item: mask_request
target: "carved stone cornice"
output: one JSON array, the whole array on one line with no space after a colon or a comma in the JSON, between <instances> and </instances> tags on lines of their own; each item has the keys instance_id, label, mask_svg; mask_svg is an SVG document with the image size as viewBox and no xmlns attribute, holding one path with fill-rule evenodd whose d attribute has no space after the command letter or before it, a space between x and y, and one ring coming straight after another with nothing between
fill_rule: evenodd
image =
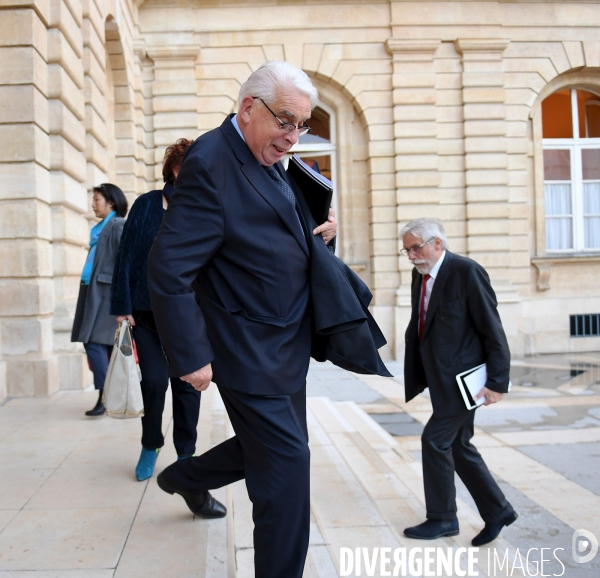
<instances>
[{"instance_id":1,"label":"carved stone cornice","mask_svg":"<svg viewBox=\"0 0 600 578\"><path fill-rule=\"evenodd\" d=\"M459 38L454 41L456 51L463 54L466 53L502 53L507 48L511 40L498 38L494 39L473 39Z\"/></svg>"},{"instance_id":2,"label":"carved stone cornice","mask_svg":"<svg viewBox=\"0 0 600 578\"><path fill-rule=\"evenodd\" d=\"M155 45L147 47L147 55L153 60L172 60L195 59L200 52L201 48L200 44L187 44L183 45Z\"/></svg>"},{"instance_id":3,"label":"carved stone cornice","mask_svg":"<svg viewBox=\"0 0 600 578\"><path fill-rule=\"evenodd\" d=\"M437 39L408 39L388 38L385 43L386 51L391 55L402 53L426 53L433 54L441 44L441 40Z\"/></svg>"}]
</instances>

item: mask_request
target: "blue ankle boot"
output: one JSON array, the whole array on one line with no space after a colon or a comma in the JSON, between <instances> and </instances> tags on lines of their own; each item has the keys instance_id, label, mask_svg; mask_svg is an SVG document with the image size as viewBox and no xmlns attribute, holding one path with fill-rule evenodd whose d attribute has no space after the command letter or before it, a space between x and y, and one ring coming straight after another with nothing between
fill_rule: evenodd
<instances>
[{"instance_id":1,"label":"blue ankle boot","mask_svg":"<svg viewBox=\"0 0 600 578\"><path fill-rule=\"evenodd\" d=\"M160 448L154 449L147 449L143 447L142 448L141 454L135 471L137 480L140 481L144 481L152 476L157 458Z\"/></svg>"}]
</instances>

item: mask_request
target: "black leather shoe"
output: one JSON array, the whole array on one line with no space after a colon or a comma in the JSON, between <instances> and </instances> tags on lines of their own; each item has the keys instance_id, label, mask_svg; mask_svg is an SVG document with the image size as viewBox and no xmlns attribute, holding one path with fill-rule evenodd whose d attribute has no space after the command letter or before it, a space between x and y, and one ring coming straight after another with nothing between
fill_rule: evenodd
<instances>
[{"instance_id":1,"label":"black leather shoe","mask_svg":"<svg viewBox=\"0 0 600 578\"><path fill-rule=\"evenodd\" d=\"M157 482L160 488L167 493L172 494L176 493L182 496L191 512L196 515L205 518L221 518L225 516L227 512L226 507L213 497L208 491L200 492L196 494L185 493L177 490L166 481L163 471L157 478Z\"/></svg>"},{"instance_id":2,"label":"black leather shoe","mask_svg":"<svg viewBox=\"0 0 600 578\"><path fill-rule=\"evenodd\" d=\"M85 412L85 416L99 416L103 415L106 411L105 407L102 402L102 396L103 390L99 390L99 395L98 400L95 406L90 410Z\"/></svg>"},{"instance_id":3,"label":"black leather shoe","mask_svg":"<svg viewBox=\"0 0 600 578\"><path fill-rule=\"evenodd\" d=\"M404 534L408 537L416 539L431 540L447 536L454 536L459 534L459 526L458 519L454 518L452 521L428 520L416 526L407 528L404 530Z\"/></svg>"},{"instance_id":4,"label":"black leather shoe","mask_svg":"<svg viewBox=\"0 0 600 578\"><path fill-rule=\"evenodd\" d=\"M495 522L487 523L481 532L473 538L472 543L473 546L481 546L495 540L499 535L503 527L508 526L515 522L519 516L515 511L511 511L499 520Z\"/></svg>"}]
</instances>

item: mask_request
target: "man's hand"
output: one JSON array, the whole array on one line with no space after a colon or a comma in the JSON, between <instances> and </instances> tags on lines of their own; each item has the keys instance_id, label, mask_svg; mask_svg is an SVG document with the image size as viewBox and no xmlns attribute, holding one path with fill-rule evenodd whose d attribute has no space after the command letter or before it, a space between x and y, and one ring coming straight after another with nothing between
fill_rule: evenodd
<instances>
[{"instance_id":1,"label":"man's hand","mask_svg":"<svg viewBox=\"0 0 600 578\"><path fill-rule=\"evenodd\" d=\"M198 391L205 391L209 386L212 379L213 374L211 365L210 363L200 369L181 377L180 379L192 385L192 387Z\"/></svg>"},{"instance_id":2,"label":"man's hand","mask_svg":"<svg viewBox=\"0 0 600 578\"><path fill-rule=\"evenodd\" d=\"M319 226L313 230L313 235L317 235L321 232L322 237L326 244L327 244L336 236L337 232L337 221L335 215L335 211L330 207L329 212L328 220L323 224Z\"/></svg>"},{"instance_id":3,"label":"man's hand","mask_svg":"<svg viewBox=\"0 0 600 578\"><path fill-rule=\"evenodd\" d=\"M135 324L136 324L132 315L119 315L121 316L116 316L117 323L121 324L125 319L128 321L131 326L135 326Z\"/></svg>"},{"instance_id":4,"label":"man's hand","mask_svg":"<svg viewBox=\"0 0 600 578\"><path fill-rule=\"evenodd\" d=\"M474 399L476 400L481 398L481 397L485 396L485 402L482 404L486 406L501 401L504 394L496 392L484 387L478 394Z\"/></svg>"}]
</instances>

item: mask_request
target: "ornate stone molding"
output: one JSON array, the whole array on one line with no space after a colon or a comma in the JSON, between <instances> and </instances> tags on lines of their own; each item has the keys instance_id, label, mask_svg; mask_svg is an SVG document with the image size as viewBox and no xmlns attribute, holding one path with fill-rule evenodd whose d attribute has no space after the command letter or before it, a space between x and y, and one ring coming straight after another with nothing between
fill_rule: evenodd
<instances>
[{"instance_id":1,"label":"ornate stone molding","mask_svg":"<svg viewBox=\"0 0 600 578\"><path fill-rule=\"evenodd\" d=\"M460 38L455 40L454 44L457 51L462 54L467 53L502 53L507 48L511 41L507 39L470 39Z\"/></svg>"},{"instance_id":2,"label":"ornate stone molding","mask_svg":"<svg viewBox=\"0 0 600 578\"><path fill-rule=\"evenodd\" d=\"M569 255L537 257L531 259L531 263L535 266L538 272L537 287L538 291L550 290L551 266L555 264L569 264L569 265L585 263L600 263L600 254L581 254L579 255Z\"/></svg>"},{"instance_id":3,"label":"ornate stone molding","mask_svg":"<svg viewBox=\"0 0 600 578\"><path fill-rule=\"evenodd\" d=\"M147 51L146 43L144 39L137 39L133 41L133 50L135 55L141 60L145 58Z\"/></svg>"},{"instance_id":4,"label":"ornate stone molding","mask_svg":"<svg viewBox=\"0 0 600 578\"><path fill-rule=\"evenodd\" d=\"M158 60L173 59L177 60L186 59L195 59L200 52L201 46L197 44L188 44L186 45L156 45L147 47L147 55L153 60Z\"/></svg>"},{"instance_id":5,"label":"ornate stone molding","mask_svg":"<svg viewBox=\"0 0 600 578\"><path fill-rule=\"evenodd\" d=\"M433 54L441 44L441 40L437 39L406 39L388 38L385 43L386 50L390 55L394 55L396 53L429 53Z\"/></svg>"}]
</instances>

